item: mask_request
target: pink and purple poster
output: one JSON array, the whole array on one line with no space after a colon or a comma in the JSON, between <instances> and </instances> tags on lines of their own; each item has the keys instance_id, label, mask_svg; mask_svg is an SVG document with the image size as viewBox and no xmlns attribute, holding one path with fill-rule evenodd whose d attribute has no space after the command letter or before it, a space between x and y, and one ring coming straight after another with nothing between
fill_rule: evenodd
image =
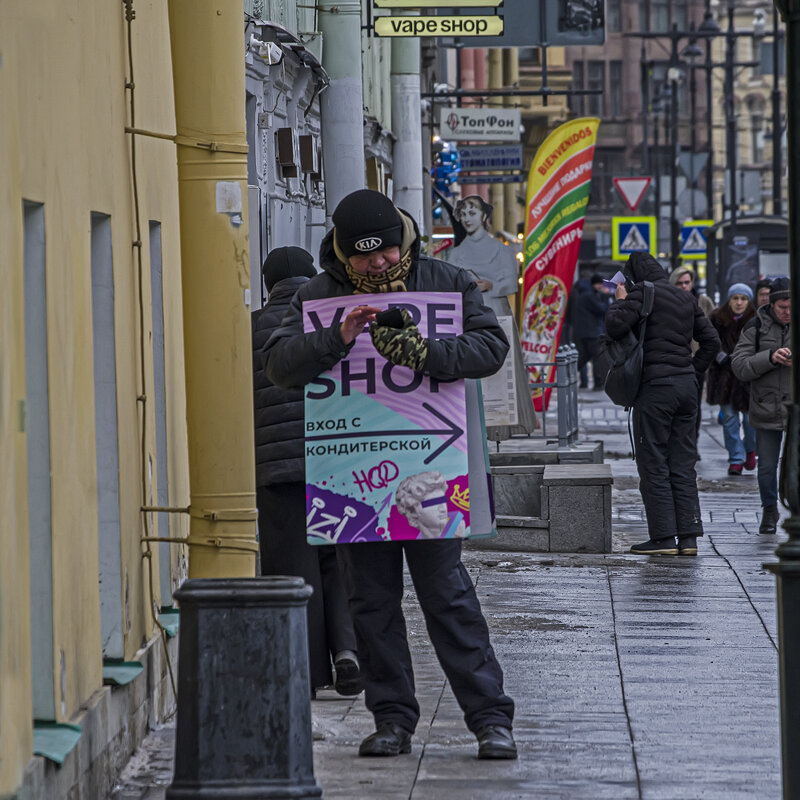
<instances>
[{"instance_id":1,"label":"pink and purple poster","mask_svg":"<svg viewBox=\"0 0 800 800\"><path fill-rule=\"evenodd\" d=\"M307 516L307 534L310 544L322 544L468 537L470 530L468 460L465 388L464 381L441 382L405 367L394 365L376 351L366 330L358 336L348 356L306 386L305 405L306 434L305 445ZM461 334L462 299L459 293L404 292L387 294L359 295L309 301L303 304L304 330L310 332L337 324L358 305L371 305L379 308L400 307L408 309L423 336L438 339Z\"/></svg>"}]
</instances>

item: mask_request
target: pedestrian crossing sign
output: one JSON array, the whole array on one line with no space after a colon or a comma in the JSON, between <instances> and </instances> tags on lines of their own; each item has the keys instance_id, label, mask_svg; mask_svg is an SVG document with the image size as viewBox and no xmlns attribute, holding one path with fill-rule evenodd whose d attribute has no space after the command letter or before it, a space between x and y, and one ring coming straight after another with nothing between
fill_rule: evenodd
<instances>
[{"instance_id":1,"label":"pedestrian crossing sign","mask_svg":"<svg viewBox=\"0 0 800 800\"><path fill-rule=\"evenodd\" d=\"M626 260L628 256L635 252L648 252L655 256L656 244L656 217L612 217L612 259L617 260Z\"/></svg>"},{"instance_id":2,"label":"pedestrian crossing sign","mask_svg":"<svg viewBox=\"0 0 800 800\"><path fill-rule=\"evenodd\" d=\"M688 220L683 225L681 231L681 240L682 244L680 253L680 257L684 259L706 259L707 255L707 239L708 229L715 224L713 220Z\"/></svg>"}]
</instances>

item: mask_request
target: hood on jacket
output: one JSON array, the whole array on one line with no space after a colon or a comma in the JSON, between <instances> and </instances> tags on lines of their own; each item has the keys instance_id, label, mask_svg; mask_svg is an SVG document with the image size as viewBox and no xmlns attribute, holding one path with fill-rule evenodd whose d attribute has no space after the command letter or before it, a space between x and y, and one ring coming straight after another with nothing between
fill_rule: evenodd
<instances>
[{"instance_id":1,"label":"hood on jacket","mask_svg":"<svg viewBox=\"0 0 800 800\"><path fill-rule=\"evenodd\" d=\"M334 227L325 236L320 244L319 262L322 269L330 274L341 283L345 283L347 279L344 262L346 257L338 248L334 240ZM420 244L420 236L418 227L412 217L402 209L398 208L403 224L402 242L400 246L401 255L410 249L412 253L412 261L416 262L419 256Z\"/></svg>"},{"instance_id":2,"label":"hood on jacket","mask_svg":"<svg viewBox=\"0 0 800 800\"><path fill-rule=\"evenodd\" d=\"M650 254L645 252L635 252L630 255L628 260L622 270L623 275L626 277L627 281L638 284L643 281L648 280L652 282L660 280L666 280L667 276L661 264Z\"/></svg>"}]
</instances>

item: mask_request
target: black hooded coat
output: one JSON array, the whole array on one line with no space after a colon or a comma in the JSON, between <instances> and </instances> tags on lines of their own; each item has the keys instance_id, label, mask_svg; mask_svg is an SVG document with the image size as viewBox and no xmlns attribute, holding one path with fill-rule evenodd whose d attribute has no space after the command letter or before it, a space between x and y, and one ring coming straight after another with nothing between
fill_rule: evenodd
<instances>
[{"instance_id":1,"label":"black hooded coat","mask_svg":"<svg viewBox=\"0 0 800 800\"><path fill-rule=\"evenodd\" d=\"M643 298L643 280L651 281L654 286L654 304L646 325L642 382L682 375L704 374L720 347L719 338L711 323L700 308L694 295L670 284L668 277L661 265L649 253L633 253L622 270L629 288L627 297L612 304L606 313L605 319L607 336L615 340L623 338L628 331L638 326ZM692 338L700 344L693 358L691 349Z\"/></svg>"}]
</instances>

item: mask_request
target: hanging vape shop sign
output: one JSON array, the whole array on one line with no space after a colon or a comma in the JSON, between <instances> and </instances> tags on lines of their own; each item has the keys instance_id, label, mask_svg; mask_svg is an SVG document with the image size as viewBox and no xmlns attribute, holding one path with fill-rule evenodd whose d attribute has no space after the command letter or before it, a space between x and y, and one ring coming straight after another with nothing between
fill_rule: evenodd
<instances>
[{"instance_id":1,"label":"hanging vape shop sign","mask_svg":"<svg viewBox=\"0 0 800 800\"><path fill-rule=\"evenodd\" d=\"M521 114L519 109L454 108L440 108L439 131L441 139L451 141L520 141Z\"/></svg>"}]
</instances>

